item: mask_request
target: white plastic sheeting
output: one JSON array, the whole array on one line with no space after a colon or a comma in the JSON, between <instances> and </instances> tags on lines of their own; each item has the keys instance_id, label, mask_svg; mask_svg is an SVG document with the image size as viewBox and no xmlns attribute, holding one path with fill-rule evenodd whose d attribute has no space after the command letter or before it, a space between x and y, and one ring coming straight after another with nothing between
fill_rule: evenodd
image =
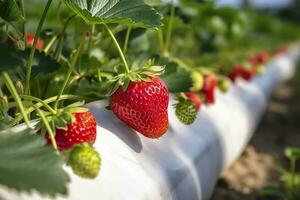
<instances>
[{"instance_id":1,"label":"white plastic sheeting","mask_svg":"<svg viewBox=\"0 0 300 200\"><path fill-rule=\"evenodd\" d=\"M295 63L299 53L299 49L293 49L289 54L277 57L270 62L266 72L263 76L255 78L251 83L240 80L231 88L230 92L224 95L218 92L216 105L203 107L194 124L190 126L182 125L176 117L172 105L174 101L170 102L169 116L170 126L168 133L159 140L146 138L130 129L116 118L113 113L104 109L106 102L95 102L88 105L95 116L98 124L98 134L95 146L102 156L102 168L99 176L94 180L86 180L73 175L70 169L66 168L71 176L71 180L68 197L58 197L59 200L147 200L172 199L205 200L210 198L217 180L222 170L233 162L240 154L251 137L256 126L266 106L273 89L281 82L288 79L293 75ZM18 194L3 187L0 190L0 200L33 200L48 199L35 193L31 195L25 194Z\"/></svg>"}]
</instances>

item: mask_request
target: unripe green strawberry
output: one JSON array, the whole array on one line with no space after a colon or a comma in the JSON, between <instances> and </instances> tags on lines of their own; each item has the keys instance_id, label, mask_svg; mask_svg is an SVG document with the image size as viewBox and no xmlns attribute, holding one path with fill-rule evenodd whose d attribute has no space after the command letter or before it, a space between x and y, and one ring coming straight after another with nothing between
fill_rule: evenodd
<instances>
[{"instance_id":1,"label":"unripe green strawberry","mask_svg":"<svg viewBox=\"0 0 300 200\"><path fill-rule=\"evenodd\" d=\"M84 178L87 178L92 179L96 178L100 170L101 163L101 159L99 154L98 153L92 146L90 143L83 143L79 145L75 145L69 153L67 164L70 165L72 169L75 174Z\"/></svg>"},{"instance_id":2,"label":"unripe green strawberry","mask_svg":"<svg viewBox=\"0 0 300 200\"><path fill-rule=\"evenodd\" d=\"M204 78L203 74L199 73L201 72L193 71L195 72L192 72L191 76L193 83L191 89L190 87L191 91L195 91L195 92L199 91L203 88L204 82Z\"/></svg>"},{"instance_id":3,"label":"unripe green strawberry","mask_svg":"<svg viewBox=\"0 0 300 200\"><path fill-rule=\"evenodd\" d=\"M185 100L180 100L179 103L176 104L176 115L181 122L187 125L188 125L192 124L195 120L196 118L197 112L196 108L194 104L191 100L189 100L183 99Z\"/></svg>"},{"instance_id":4,"label":"unripe green strawberry","mask_svg":"<svg viewBox=\"0 0 300 200\"><path fill-rule=\"evenodd\" d=\"M219 78L218 86L221 92L224 93L228 92L228 91L230 87L230 81L226 78L221 78L220 80Z\"/></svg>"},{"instance_id":5,"label":"unripe green strawberry","mask_svg":"<svg viewBox=\"0 0 300 200\"><path fill-rule=\"evenodd\" d=\"M263 75L265 72L265 65L261 64L257 66L256 67L256 74L261 75Z\"/></svg>"}]
</instances>

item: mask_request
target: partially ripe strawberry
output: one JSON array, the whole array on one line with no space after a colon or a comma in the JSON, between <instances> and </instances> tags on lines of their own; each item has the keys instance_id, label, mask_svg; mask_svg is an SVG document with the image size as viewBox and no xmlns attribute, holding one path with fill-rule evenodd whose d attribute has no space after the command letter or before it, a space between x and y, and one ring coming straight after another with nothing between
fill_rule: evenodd
<instances>
[{"instance_id":1,"label":"partially ripe strawberry","mask_svg":"<svg viewBox=\"0 0 300 200\"><path fill-rule=\"evenodd\" d=\"M92 179L96 178L100 170L101 163L101 159L100 156L97 151L93 148L91 144L87 143L84 143L79 145L75 145L69 153L67 161L67 163L72 169L75 174L84 178Z\"/></svg>"},{"instance_id":2,"label":"partially ripe strawberry","mask_svg":"<svg viewBox=\"0 0 300 200\"><path fill-rule=\"evenodd\" d=\"M30 48L32 45L33 45L35 37L33 34L29 34L26 36L27 44ZM42 51L44 48L44 42L43 40L39 38L37 42L36 49L40 51Z\"/></svg>"},{"instance_id":3,"label":"partially ripe strawberry","mask_svg":"<svg viewBox=\"0 0 300 200\"><path fill-rule=\"evenodd\" d=\"M194 103L194 104L196 108L197 113L200 109L202 104L202 101L200 97L197 93L192 92L189 92L185 93L185 96Z\"/></svg>"},{"instance_id":4,"label":"partially ripe strawberry","mask_svg":"<svg viewBox=\"0 0 300 200\"><path fill-rule=\"evenodd\" d=\"M158 138L162 136L168 129L168 110L169 96L168 89L164 82L158 77L151 77L149 81L130 82L126 90L124 91L121 86L109 99L110 103L110 107L117 117L129 126L142 134L146 137L153 138Z\"/></svg>"},{"instance_id":5,"label":"partially ripe strawberry","mask_svg":"<svg viewBox=\"0 0 300 200\"><path fill-rule=\"evenodd\" d=\"M56 129L56 132L55 139L59 150L65 150L69 149L74 146L72 145L79 144L85 142L89 142L93 144L95 142L96 138L96 121L92 114L89 111L85 112L75 113L74 116L76 120L74 122L70 123L67 124L67 130L60 129ZM47 142L50 146L52 144L50 139L49 138L48 134L46 134Z\"/></svg>"},{"instance_id":6,"label":"partially ripe strawberry","mask_svg":"<svg viewBox=\"0 0 300 200\"><path fill-rule=\"evenodd\" d=\"M195 120L197 115L197 112L195 104L190 100L184 99L186 100L181 100L176 104L176 108L175 113L178 119L184 124L188 125L192 124Z\"/></svg>"},{"instance_id":7,"label":"partially ripe strawberry","mask_svg":"<svg viewBox=\"0 0 300 200\"><path fill-rule=\"evenodd\" d=\"M259 60L257 55L255 54L250 54L248 60L251 65L256 66L258 63L259 65Z\"/></svg>"},{"instance_id":8,"label":"partially ripe strawberry","mask_svg":"<svg viewBox=\"0 0 300 200\"><path fill-rule=\"evenodd\" d=\"M211 104L215 103L215 90L218 84L218 80L216 75L213 73L209 73L211 74L205 75L204 81L204 85L202 91L205 94L206 98L206 103Z\"/></svg>"},{"instance_id":9,"label":"partially ripe strawberry","mask_svg":"<svg viewBox=\"0 0 300 200\"><path fill-rule=\"evenodd\" d=\"M269 59L269 53L265 51L266 52L262 52L257 55L258 64L262 64L266 63Z\"/></svg>"}]
</instances>

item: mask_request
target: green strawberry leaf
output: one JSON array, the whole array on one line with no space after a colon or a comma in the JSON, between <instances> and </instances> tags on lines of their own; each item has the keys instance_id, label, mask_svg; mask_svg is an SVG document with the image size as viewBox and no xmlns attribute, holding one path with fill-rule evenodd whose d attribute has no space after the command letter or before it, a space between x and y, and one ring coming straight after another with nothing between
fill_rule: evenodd
<instances>
[{"instance_id":1,"label":"green strawberry leaf","mask_svg":"<svg viewBox=\"0 0 300 200\"><path fill-rule=\"evenodd\" d=\"M19 8L15 0L0 0L0 17L5 20L10 22L11 21L18 21L23 19L23 16L22 16Z\"/></svg>"},{"instance_id":2,"label":"green strawberry leaf","mask_svg":"<svg viewBox=\"0 0 300 200\"><path fill-rule=\"evenodd\" d=\"M0 133L0 184L1 184L18 191L25 191L30 193L31 191L35 190L43 194L54 196L57 194L67 194L67 183L69 182L69 178L67 174L62 168L64 163L62 157L58 155L54 149L46 146L46 142L44 138L35 134L30 130L29 129L19 132L6 131Z\"/></svg>"},{"instance_id":3,"label":"green strawberry leaf","mask_svg":"<svg viewBox=\"0 0 300 200\"><path fill-rule=\"evenodd\" d=\"M184 92L188 92L193 87L192 72L178 65L180 64L177 63L172 61L166 64L165 72L161 77L168 87L170 92L175 93Z\"/></svg>"},{"instance_id":4,"label":"green strawberry leaf","mask_svg":"<svg viewBox=\"0 0 300 200\"><path fill-rule=\"evenodd\" d=\"M89 0L64 0L65 4L71 9L88 23L91 24L116 23L134 23L142 27L151 27L155 28L161 26L161 15L151 7L143 2L143 0Z\"/></svg>"},{"instance_id":5,"label":"green strawberry leaf","mask_svg":"<svg viewBox=\"0 0 300 200\"><path fill-rule=\"evenodd\" d=\"M17 68L23 65L23 63L22 59L19 55L21 52L16 49L11 45L6 44L4 43L0 43L0 50L1 54L0 65L0 73L2 72L13 71ZM1 10L0 12L1 14Z\"/></svg>"}]
</instances>

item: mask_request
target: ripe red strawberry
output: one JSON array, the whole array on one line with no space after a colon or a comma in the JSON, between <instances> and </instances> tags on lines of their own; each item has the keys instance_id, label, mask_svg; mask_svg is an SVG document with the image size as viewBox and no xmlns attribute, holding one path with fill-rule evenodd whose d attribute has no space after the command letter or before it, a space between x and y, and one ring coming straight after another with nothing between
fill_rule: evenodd
<instances>
[{"instance_id":1,"label":"ripe red strawberry","mask_svg":"<svg viewBox=\"0 0 300 200\"><path fill-rule=\"evenodd\" d=\"M168 89L164 82L160 78L156 77L152 77L151 81L147 82L142 80L138 82L130 82L125 92L121 87L109 98L111 108L118 118L134 129L142 134L147 137L152 138L158 138L162 136L167 131L168 127L168 113L167 111L169 99Z\"/></svg>"},{"instance_id":2,"label":"ripe red strawberry","mask_svg":"<svg viewBox=\"0 0 300 200\"><path fill-rule=\"evenodd\" d=\"M206 103L213 104L215 101L215 90L218 84L218 80L216 75L212 73L211 74L205 75L204 81L204 85L202 91L206 96Z\"/></svg>"},{"instance_id":3,"label":"ripe red strawberry","mask_svg":"<svg viewBox=\"0 0 300 200\"><path fill-rule=\"evenodd\" d=\"M186 95L186 97L191 100L194 104L196 108L197 113L199 111L202 104L202 101L198 94L193 92L188 92L184 94Z\"/></svg>"},{"instance_id":4,"label":"ripe red strawberry","mask_svg":"<svg viewBox=\"0 0 300 200\"><path fill-rule=\"evenodd\" d=\"M256 73L255 67L250 67L252 68L244 69L242 71L241 76L244 80L251 81Z\"/></svg>"},{"instance_id":5,"label":"ripe red strawberry","mask_svg":"<svg viewBox=\"0 0 300 200\"><path fill-rule=\"evenodd\" d=\"M33 34L29 34L26 36L27 44L30 48L33 44L35 37ZM43 40L39 38L37 42L36 49L40 51L42 51L44 48L44 42Z\"/></svg>"},{"instance_id":6,"label":"ripe red strawberry","mask_svg":"<svg viewBox=\"0 0 300 200\"><path fill-rule=\"evenodd\" d=\"M95 142L96 138L96 121L92 114L89 112L84 112L80 113L75 113L74 115L76 120L72 123L67 124L67 130L60 129L56 129L56 132L55 139L59 150L63 150L70 149L73 145L78 144L85 142L89 142L93 144ZM48 135L46 135L48 145L52 144L50 139Z\"/></svg>"},{"instance_id":7,"label":"ripe red strawberry","mask_svg":"<svg viewBox=\"0 0 300 200\"><path fill-rule=\"evenodd\" d=\"M235 82L237 77L240 77L243 72L243 68L242 64L236 64L234 67L233 71L228 75L229 78L234 82Z\"/></svg>"},{"instance_id":8,"label":"ripe red strawberry","mask_svg":"<svg viewBox=\"0 0 300 200\"><path fill-rule=\"evenodd\" d=\"M269 53L265 51L266 52L262 52L257 55L258 64L262 64L266 63L269 59Z\"/></svg>"}]
</instances>

